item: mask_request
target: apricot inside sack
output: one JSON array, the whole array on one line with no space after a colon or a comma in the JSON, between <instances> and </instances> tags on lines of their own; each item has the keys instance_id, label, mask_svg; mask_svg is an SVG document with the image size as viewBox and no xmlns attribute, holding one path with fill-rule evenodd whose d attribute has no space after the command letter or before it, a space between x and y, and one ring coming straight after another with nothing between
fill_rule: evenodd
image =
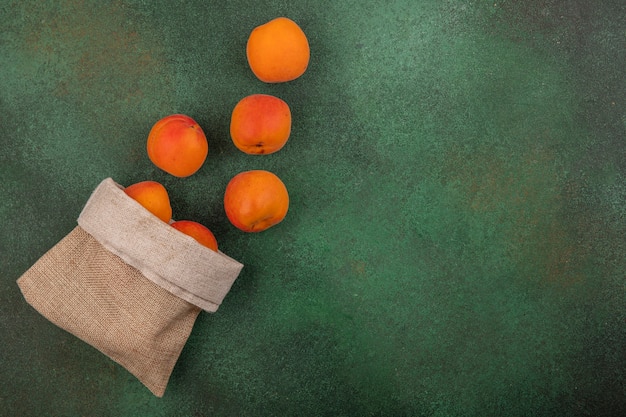
<instances>
[{"instance_id":1,"label":"apricot inside sack","mask_svg":"<svg viewBox=\"0 0 626 417\"><path fill-rule=\"evenodd\" d=\"M161 220L167 223L171 220L172 214L172 210L168 192L162 184L154 181L143 181L131 185L125 188L124 192Z\"/></svg>"}]
</instances>

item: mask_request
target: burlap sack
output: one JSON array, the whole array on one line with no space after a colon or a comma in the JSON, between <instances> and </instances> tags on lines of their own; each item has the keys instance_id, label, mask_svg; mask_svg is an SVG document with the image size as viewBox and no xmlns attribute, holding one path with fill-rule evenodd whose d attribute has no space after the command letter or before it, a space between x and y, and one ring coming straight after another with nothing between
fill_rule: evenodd
<instances>
[{"instance_id":1,"label":"burlap sack","mask_svg":"<svg viewBox=\"0 0 626 417\"><path fill-rule=\"evenodd\" d=\"M105 180L97 187L79 216L78 225L19 278L17 282L27 302L50 321L88 343L124 367L135 376L155 395L161 397L164 393L170 376L200 311L215 312L237 277L243 265L220 252L214 252L161 221L124 193L122 188L110 178Z\"/></svg>"}]
</instances>

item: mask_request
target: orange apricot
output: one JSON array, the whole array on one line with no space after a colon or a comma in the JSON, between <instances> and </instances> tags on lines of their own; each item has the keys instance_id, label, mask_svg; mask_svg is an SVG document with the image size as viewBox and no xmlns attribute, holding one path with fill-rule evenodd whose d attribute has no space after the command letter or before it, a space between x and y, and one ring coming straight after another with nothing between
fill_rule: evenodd
<instances>
[{"instance_id":1,"label":"orange apricot","mask_svg":"<svg viewBox=\"0 0 626 417\"><path fill-rule=\"evenodd\" d=\"M208 143L204 132L195 120L188 116L180 114L174 114L163 118L155 123L148 136L147 145L148 158L159 168L168 173L177 177L188 177L200 169L208 154Z\"/></svg>"},{"instance_id":2,"label":"orange apricot","mask_svg":"<svg viewBox=\"0 0 626 417\"><path fill-rule=\"evenodd\" d=\"M231 117L230 132L232 140L236 147L247 154L270 154L280 150L286 143L291 133L291 113L288 104L279 98L264 94L255 94L245 97L237 103L233 110Z\"/></svg>"},{"instance_id":3,"label":"orange apricot","mask_svg":"<svg viewBox=\"0 0 626 417\"><path fill-rule=\"evenodd\" d=\"M142 181L126 187L124 190L127 195L135 200L150 212L163 221L167 223L171 220L172 210L168 193L163 185L154 181Z\"/></svg>"},{"instance_id":4,"label":"orange apricot","mask_svg":"<svg viewBox=\"0 0 626 417\"><path fill-rule=\"evenodd\" d=\"M226 188L224 199L224 206L227 217L234 226L245 232L259 232L267 229L281 222L286 216L289 205L289 196L286 187L279 177L269 171L259 170L252 170L239 173L231 179Z\"/></svg>"},{"instance_id":5,"label":"orange apricot","mask_svg":"<svg viewBox=\"0 0 626 417\"><path fill-rule=\"evenodd\" d=\"M198 222L187 220L179 220L171 223L171 226L183 233L195 239L199 243L214 251L218 251L218 243L213 233L206 227Z\"/></svg>"},{"instance_id":6,"label":"orange apricot","mask_svg":"<svg viewBox=\"0 0 626 417\"><path fill-rule=\"evenodd\" d=\"M275 83L291 81L301 76L307 69L310 57L310 49L307 37L300 27L293 21L285 17L279 17L253 29L248 38L246 50L247 59L252 72L262 81L269 83Z\"/></svg>"}]
</instances>

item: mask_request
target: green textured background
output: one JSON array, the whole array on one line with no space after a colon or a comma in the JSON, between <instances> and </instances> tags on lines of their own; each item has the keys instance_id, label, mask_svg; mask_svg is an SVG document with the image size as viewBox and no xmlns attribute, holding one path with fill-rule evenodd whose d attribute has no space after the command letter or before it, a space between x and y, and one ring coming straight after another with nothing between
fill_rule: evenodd
<instances>
[{"instance_id":1,"label":"green textured background","mask_svg":"<svg viewBox=\"0 0 626 417\"><path fill-rule=\"evenodd\" d=\"M625 416L626 278L626 4L623 0L363 1L5 1L0 2L0 217L5 221L0 234L0 416ZM246 266L217 314L202 313L173 373L164 398L158 400L131 375L86 344L49 323L25 303L14 281L72 228L94 186L108 176L125 185L148 179L160 181L170 190L175 217L196 219L214 230L222 250ZM296 20L308 35L313 56L305 76L287 84L269 85L256 80L246 64L245 43L252 28L282 14ZM269 169L281 177L291 193L290 212L283 223L261 234L244 234L228 224L220 201L229 178L247 169ZM294 125L288 146L272 156L249 156L238 151L228 137L229 113L240 98L253 93L277 94L291 105ZM153 122L173 112L195 117L207 134L211 153L201 171L181 180L157 170L146 157L145 141Z\"/></svg>"}]
</instances>

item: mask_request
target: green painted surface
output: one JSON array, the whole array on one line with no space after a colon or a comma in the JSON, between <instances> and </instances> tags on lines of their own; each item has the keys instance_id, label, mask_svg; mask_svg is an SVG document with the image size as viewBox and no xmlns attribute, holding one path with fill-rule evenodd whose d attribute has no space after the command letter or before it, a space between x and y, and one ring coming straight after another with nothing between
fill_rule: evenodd
<instances>
[{"instance_id":1,"label":"green painted surface","mask_svg":"<svg viewBox=\"0 0 626 417\"><path fill-rule=\"evenodd\" d=\"M601 416L625 415L626 301L624 289L626 265L626 4L622 1L352 1L284 2L3 1L0 5L0 215L5 221L0 238L0 385L0 415L19 416ZM170 190L175 217L196 219L214 230L223 251L247 265L217 314L202 313L175 369L164 398L156 399L130 374L87 345L47 322L25 303L14 280L70 230L92 189L106 176L126 185L145 179L159 180ZM251 28L281 14L297 21L309 37L313 56L306 75L287 84L267 85L254 78L245 61L245 43ZM285 222L261 234L244 234L228 224L220 201L229 178L247 169L270 169L283 179L291 194L291 208ZM259 157L244 155L233 146L227 133L231 109L240 98L251 93L275 94L289 103L295 119L291 139L279 153ZM202 169L192 177L177 180L151 165L143 148L153 122L170 113L185 113L196 119L208 134L211 154Z\"/></svg>"}]
</instances>

